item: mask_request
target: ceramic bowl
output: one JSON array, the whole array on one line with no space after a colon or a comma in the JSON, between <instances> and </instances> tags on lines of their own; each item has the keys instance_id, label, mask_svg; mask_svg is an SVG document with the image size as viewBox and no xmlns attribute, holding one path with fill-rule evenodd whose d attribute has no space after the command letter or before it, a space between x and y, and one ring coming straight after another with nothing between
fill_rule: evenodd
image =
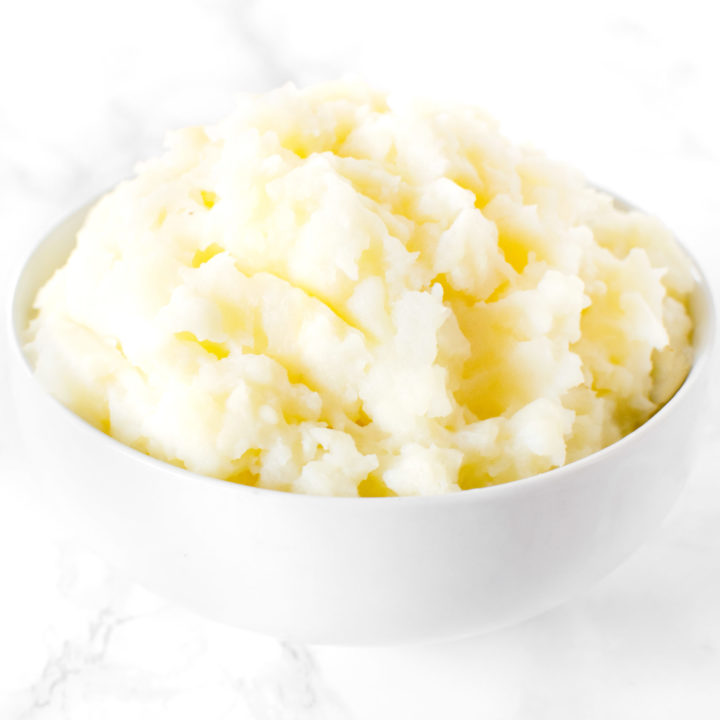
<instances>
[{"instance_id":1,"label":"ceramic bowl","mask_svg":"<svg viewBox=\"0 0 720 720\"><path fill-rule=\"evenodd\" d=\"M30 466L28 480L66 528L150 589L218 621L297 641L342 644L387 644L460 637L512 624L548 609L589 588L628 557L660 524L676 499L691 466L710 369L709 358L714 325L713 308L707 283L696 266L698 285L693 300L695 362L685 383L672 399L644 425L614 445L571 465L512 483L441 496L392 498L332 498L295 495L238 485L197 475L145 456L99 432L54 400L37 382L21 350L20 333L26 327L36 291L69 254L86 207L55 227L32 252L19 274L13 295L10 324L13 383Z\"/></svg>"}]
</instances>

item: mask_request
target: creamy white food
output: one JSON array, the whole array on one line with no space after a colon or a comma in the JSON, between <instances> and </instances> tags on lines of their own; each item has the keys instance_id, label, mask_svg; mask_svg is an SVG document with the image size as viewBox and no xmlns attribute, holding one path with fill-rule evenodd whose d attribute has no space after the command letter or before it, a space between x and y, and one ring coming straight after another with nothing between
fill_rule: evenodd
<instances>
[{"instance_id":1,"label":"creamy white food","mask_svg":"<svg viewBox=\"0 0 720 720\"><path fill-rule=\"evenodd\" d=\"M694 282L686 259L663 224L641 213L621 210L574 172L501 137L493 122L475 108L418 103L395 107L385 96L361 84L331 84L300 91L290 86L262 95L244 97L235 113L217 125L174 132L164 155L141 166L135 179L120 184L91 210L70 259L39 292L26 347L41 382L62 402L92 424L133 448L198 473L270 489L325 495L410 495L443 493L517 480L577 460L614 442L648 419L680 386L691 364L689 298Z\"/></svg>"}]
</instances>

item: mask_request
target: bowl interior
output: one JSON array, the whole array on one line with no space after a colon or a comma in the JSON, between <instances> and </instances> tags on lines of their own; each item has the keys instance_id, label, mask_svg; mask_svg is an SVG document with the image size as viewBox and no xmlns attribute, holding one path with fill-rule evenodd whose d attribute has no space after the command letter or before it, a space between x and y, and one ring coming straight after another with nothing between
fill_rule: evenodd
<instances>
[{"instance_id":1,"label":"bowl interior","mask_svg":"<svg viewBox=\"0 0 720 720\"><path fill-rule=\"evenodd\" d=\"M75 246L77 232L81 228L94 200L70 215L51 230L34 248L29 256L25 259L14 286L11 304L10 330L16 345L21 351L23 334L33 316L33 303L38 290L46 283L56 270L63 266Z\"/></svg>"}]
</instances>

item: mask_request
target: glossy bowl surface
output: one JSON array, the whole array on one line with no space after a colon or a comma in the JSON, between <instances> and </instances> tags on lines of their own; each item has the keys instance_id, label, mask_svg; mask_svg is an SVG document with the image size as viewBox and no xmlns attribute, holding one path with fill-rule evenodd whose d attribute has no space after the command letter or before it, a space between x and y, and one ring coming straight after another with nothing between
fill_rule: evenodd
<instances>
[{"instance_id":1,"label":"glossy bowl surface","mask_svg":"<svg viewBox=\"0 0 720 720\"><path fill-rule=\"evenodd\" d=\"M66 528L152 590L216 620L297 641L342 644L389 644L466 636L514 623L550 608L588 588L630 555L660 524L677 497L690 468L709 377L714 315L708 284L695 266L698 285L693 301L695 361L687 380L671 401L643 426L611 447L570 465L513 483L442 496L398 498L330 498L295 495L253 488L196 475L136 452L91 427L51 397L36 380L21 350L21 335L28 322L35 293L68 256L88 206L68 217L42 240L19 271L10 310L11 364L17 407L27 445L27 459L37 467L27 478Z\"/></svg>"}]
</instances>

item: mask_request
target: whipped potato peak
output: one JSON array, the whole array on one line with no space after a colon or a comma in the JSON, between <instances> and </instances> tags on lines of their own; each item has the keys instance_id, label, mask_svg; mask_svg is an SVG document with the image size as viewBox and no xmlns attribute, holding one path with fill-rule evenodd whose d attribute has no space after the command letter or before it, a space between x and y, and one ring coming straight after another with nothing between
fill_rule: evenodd
<instances>
[{"instance_id":1,"label":"whipped potato peak","mask_svg":"<svg viewBox=\"0 0 720 720\"><path fill-rule=\"evenodd\" d=\"M341 496L438 494L512 481L575 461L614 442L647 420L679 388L692 362L688 297L694 285L688 262L666 228L650 216L616 207L610 197L588 186L579 174L504 139L487 115L471 107L415 102L396 107L382 94L360 83L335 83L299 90L290 85L266 94L244 96L233 115L213 126L183 129L170 135L167 150L99 201L88 215L69 260L39 292L25 347L42 384L73 411L124 444L195 472L268 489Z\"/></svg>"}]
</instances>

